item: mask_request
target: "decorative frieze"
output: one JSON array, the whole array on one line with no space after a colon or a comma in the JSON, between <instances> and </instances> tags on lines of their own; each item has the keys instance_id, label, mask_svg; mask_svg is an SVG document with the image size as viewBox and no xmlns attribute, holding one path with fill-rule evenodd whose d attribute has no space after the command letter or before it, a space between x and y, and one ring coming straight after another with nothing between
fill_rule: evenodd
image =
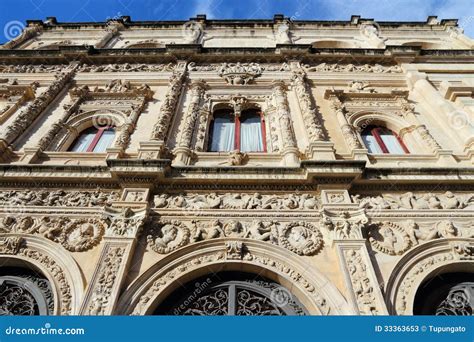
<instances>
[{"instance_id":1,"label":"decorative frieze","mask_svg":"<svg viewBox=\"0 0 474 342\"><path fill-rule=\"evenodd\" d=\"M147 238L148 247L158 253L166 254L171 252L190 243L217 238L243 238L263 241L282 246L290 251L299 255L312 255L318 252L323 246L323 239L320 230L312 224L302 221L297 221L286 224L282 224L275 221L262 221L256 219L250 222L241 222L233 219L225 221L218 220L206 221L193 220L187 224L181 221L174 220L157 222L151 224Z\"/></svg>"},{"instance_id":2,"label":"decorative frieze","mask_svg":"<svg viewBox=\"0 0 474 342\"><path fill-rule=\"evenodd\" d=\"M196 211L210 209L225 209L230 210L235 209L258 210L314 210L319 208L319 200L316 196L306 193L298 194L272 195L256 193L252 194L240 193L226 193L222 194L212 193L207 194L193 193L171 194L163 193L154 197L154 207L160 209L179 209L189 211Z\"/></svg>"},{"instance_id":3,"label":"decorative frieze","mask_svg":"<svg viewBox=\"0 0 474 342\"><path fill-rule=\"evenodd\" d=\"M90 191L76 191L54 190L6 190L4 191L0 191L0 209L3 207L9 208L13 210L15 207L28 206L39 206L54 207L58 206L71 207L97 207L110 206L112 202L119 199L119 194L115 191L104 191L100 190Z\"/></svg>"},{"instance_id":4,"label":"decorative frieze","mask_svg":"<svg viewBox=\"0 0 474 342\"><path fill-rule=\"evenodd\" d=\"M331 63L321 63L313 66L308 64L302 66L308 72L330 72L367 73L401 73L403 72L402 68L398 65L365 64L362 65L358 64L353 64Z\"/></svg>"},{"instance_id":5,"label":"decorative frieze","mask_svg":"<svg viewBox=\"0 0 474 342\"><path fill-rule=\"evenodd\" d=\"M474 208L474 195L470 194L455 194L450 191L447 191L443 194L426 193L418 194L408 192L401 195L395 194L385 194L377 196L364 196L356 195L352 196L352 200L356 203L358 203L360 208L364 208L371 211L387 209L406 210L413 210L460 209L469 209Z\"/></svg>"}]
</instances>

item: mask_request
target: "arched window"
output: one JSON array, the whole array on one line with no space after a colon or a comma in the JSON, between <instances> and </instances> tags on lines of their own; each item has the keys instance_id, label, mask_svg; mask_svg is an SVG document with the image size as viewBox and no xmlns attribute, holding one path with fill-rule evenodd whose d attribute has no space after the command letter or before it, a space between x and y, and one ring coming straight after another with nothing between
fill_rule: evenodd
<instances>
[{"instance_id":1,"label":"arched window","mask_svg":"<svg viewBox=\"0 0 474 342\"><path fill-rule=\"evenodd\" d=\"M112 127L104 127L98 129L94 127L90 127L82 132L81 133L74 142L69 149L69 151L80 152L105 152L108 147L110 147L115 137L115 129Z\"/></svg>"},{"instance_id":2,"label":"arched window","mask_svg":"<svg viewBox=\"0 0 474 342\"><path fill-rule=\"evenodd\" d=\"M214 114L214 118L211 124L209 144L209 151L214 152L222 152L236 150L243 152L266 152L265 125L263 115L260 111L254 109L243 111L240 116L235 116L231 110L218 110Z\"/></svg>"},{"instance_id":3,"label":"arched window","mask_svg":"<svg viewBox=\"0 0 474 342\"><path fill-rule=\"evenodd\" d=\"M307 315L307 310L289 290L267 278L242 272L221 272L205 276L180 286L163 301L155 311L154 315L184 315L207 316L266 316Z\"/></svg>"},{"instance_id":4,"label":"arched window","mask_svg":"<svg viewBox=\"0 0 474 342\"><path fill-rule=\"evenodd\" d=\"M362 132L362 139L369 152L373 154L408 154L410 150L408 150L403 142L396 133L387 128L379 126L367 126Z\"/></svg>"}]
</instances>

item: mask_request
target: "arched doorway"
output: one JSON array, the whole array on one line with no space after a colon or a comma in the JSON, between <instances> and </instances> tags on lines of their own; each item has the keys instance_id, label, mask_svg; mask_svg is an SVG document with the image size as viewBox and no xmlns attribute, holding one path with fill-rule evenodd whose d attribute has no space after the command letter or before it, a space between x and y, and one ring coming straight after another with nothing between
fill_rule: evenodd
<instances>
[{"instance_id":1,"label":"arched doorway","mask_svg":"<svg viewBox=\"0 0 474 342\"><path fill-rule=\"evenodd\" d=\"M195 315L204 316L213 315L258 316L306 315L307 311L294 295L288 289L269 279L254 274L239 272L221 272L204 276L185 284L176 290L163 301L155 311L154 315Z\"/></svg>"},{"instance_id":2,"label":"arched doorway","mask_svg":"<svg viewBox=\"0 0 474 342\"><path fill-rule=\"evenodd\" d=\"M473 315L474 307L474 273L454 272L456 273L449 273L439 274L425 281L419 288L416 293L413 312L416 315Z\"/></svg>"},{"instance_id":3,"label":"arched doorway","mask_svg":"<svg viewBox=\"0 0 474 342\"><path fill-rule=\"evenodd\" d=\"M54 298L50 282L47 278L37 272L28 269L16 267L2 267L0 270L0 315L18 315L22 316L49 315L53 314L54 310Z\"/></svg>"}]
</instances>

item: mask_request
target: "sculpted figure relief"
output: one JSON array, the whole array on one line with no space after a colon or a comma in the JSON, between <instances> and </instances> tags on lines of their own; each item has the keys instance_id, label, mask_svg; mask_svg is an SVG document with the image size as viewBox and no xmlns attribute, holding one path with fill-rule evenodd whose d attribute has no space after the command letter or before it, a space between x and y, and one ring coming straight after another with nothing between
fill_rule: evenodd
<instances>
[{"instance_id":1,"label":"sculpted figure relief","mask_svg":"<svg viewBox=\"0 0 474 342\"><path fill-rule=\"evenodd\" d=\"M0 191L0 206L58 206L85 207L110 206L112 202L119 199L119 195L117 191L105 192L100 190L90 191L73 191L55 190L51 191L45 190L41 190L35 191L31 190L27 191L15 190Z\"/></svg>"},{"instance_id":2,"label":"sculpted figure relief","mask_svg":"<svg viewBox=\"0 0 474 342\"><path fill-rule=\"evenodd\" d=\"M217 219L209 221L192 220L189 224L175 220L160 222L152 225L147 236L148 246L157 253L166 254L171 252L190 243L206 240L220 238L244 238L257 240L279 245L299 255L311 255L319 251L323 245L323 239L320 230L315 226L307 222L299 221L285 224L274 221L263 221L256 219L249 222L241 222L233 219L224 221Z\"/></svg>"},{"instance_id":3,"label":"sculpted figure relief","mask_svg":"<svg viewBox=\"0 0 474 342\"><path fill-rule=\"evenodd\" d=\"M282 210L313 210L318 208L319 202L318 198L313 195L305 193L301 194L275 195L268 195L257 193L252 194L232 193L218 194L214 193L208 194L196 194L188 193L186 194L162 194L154 196L154 204L156 208L176 209L185 208L190 210L207 209L237 209Z\"/></svg>"},{"instance_id":4,"label":"sculpted figure relief","mask_svg":"<svg viewBox=\"0 0 474 342\"><path fill-rule=\"evenodd\" d=\"M352 196L352 198L355 203L359 203L359 207L373 210L382 209L416 209L420 210L443 209L457 209L474 208L474 195L470 194L460 194L456 195L448 190L444 194L432 194L434 193L416 194L410 192L400 195L392 195L386 194L381 196L371 197L370 196L362 197L358 195Z\"/></svg>"},{"instance_id":5,"label":"sculpted figure relief","mask_svg":"<svg viewBox=\"0 0 474 342\"><path fill-rule=\"evenodd\" d=\"M262 74L262 70L261 66L257 63L241 63L223 63L218 71L218 75L225 79L227 83L234 85L244 85L249 83Z\"/></svg>"}]
</instances>

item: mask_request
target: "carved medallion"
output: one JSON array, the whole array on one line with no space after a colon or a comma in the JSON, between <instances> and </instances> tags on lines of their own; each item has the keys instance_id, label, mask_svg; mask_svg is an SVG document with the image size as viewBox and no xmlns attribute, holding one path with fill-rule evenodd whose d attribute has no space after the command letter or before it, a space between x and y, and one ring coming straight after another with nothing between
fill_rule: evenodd
<instances>
[{"instance_id":1,"label":"carved medallion","mask_svg":"<svg viewBox=\"0 0 474 342\"><path fill-rule=\"evenodd\" d=\"M182 223L176 220L162 222L151 228L150 233L147 237L147 242L149 247L156 252L161 254L165 254L175 250L181 247L186 245L189 241L190 237L190 232L188 228Z\"/></svg>"},{"instance_id":2,"label":"carved medallion","mask_svg":"<svg viewBox=\"0 0 474 342\"><path fill-rule=\"evenodd\" d=\"M317 228L309 223L300 221L290 223L281 229L279 239L282 246L299 255L310 255L320 250L323 244L322 234Z\"/></svg>"},{"instance_id":3,"label":"carved medallion","mask_svg":"<svg viewBox=\"0 0 474 342\"><path fill-rule=\"evenodd\" d=\"M371 244L376 250L389 255L401 255L410 248L412 244L408 235L402 227L392 222L381 222L383 223L374 224L369 227L368 232L369 240Z\"/></svg>"}]
</instances>

